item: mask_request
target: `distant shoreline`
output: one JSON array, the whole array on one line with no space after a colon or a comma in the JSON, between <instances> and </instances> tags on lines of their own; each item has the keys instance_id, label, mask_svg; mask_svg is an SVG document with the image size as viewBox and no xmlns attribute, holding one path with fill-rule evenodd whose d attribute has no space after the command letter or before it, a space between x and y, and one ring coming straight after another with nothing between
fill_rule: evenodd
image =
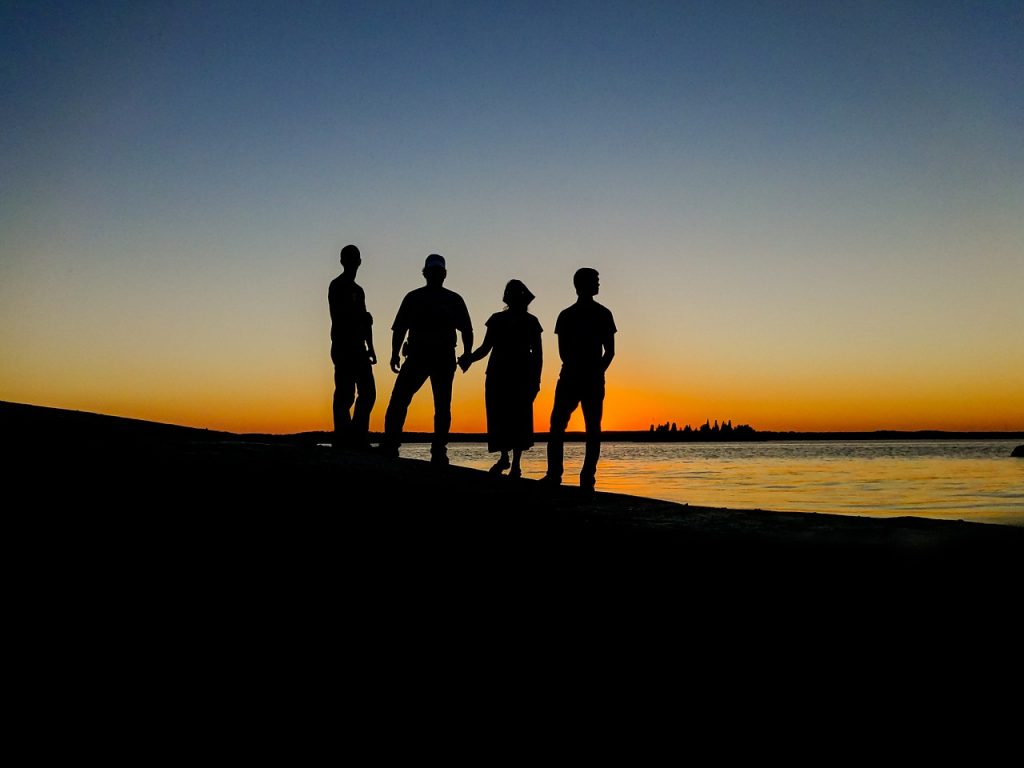
<instances>
[{"instance_id":1,"label":"distant shoreline","mask_svg":"<svg viewBox=\"0 0 1024 768\"><path fill-rule=\"evenodd\" d=\"M907 431L893 430L819 432L779 431L755 431L742 435L731 434L727 436L699 431L653 432L646 430L607 430L602 432L602 440L608 442L671 443L739 443L762 442L841 441L986 440L1024 440L1024 431L979 431L975 432L928 430ZM70 422L104 431L118 426L131 432L156 430L165 435L172 434L226 440L260 440L303 444L330 443L333 433L329 431L314 431L295 433L241 433L161 423L146 420L44 406L0 401L0 413L9 428L19 422L33 431L42 431L58 425L65 426ZM449 436L450 443L480 443L488 441L486 433L453 432ZM408 443L431 442L431 432L403 432L402 441ZM585 442L585 432L572 431L565 434L566 442ZM535 442L547 443L548 432L535 432ZM371 442L379 442L382 433L370 433Z\"/></svg>"},{"instance_id":2,"label":"distant shoreline","mask_svg":"<svg viewBox=\"0 0 1024 768\"><path fill-rule=\"evenodd\" d=\"M666 436L662 433L651 434L647 431L602 431L602 441L609 442L665 443L741 443L819 441L854 441L973 440L1024 440L1024 431L1014 432L950 432L929 430L919 431L901 431L881 430L872 432L758 432L747 438L708 438L693 436L682 437ZM487 435L482 433L452 433L449 437L449 442L487 442ZM407 432L403 434L403 442L429 442L432 438L431 433ZM566 432L566 442L583 442L587 438L583 432ZM316 435L329 439L331 432L318 432L279 436L299 438ZM534 434L536 442L547 442L548 432L539 432ZM380 438L380 433L372 433L371 442Z\"/></svg>"}]
</instances>

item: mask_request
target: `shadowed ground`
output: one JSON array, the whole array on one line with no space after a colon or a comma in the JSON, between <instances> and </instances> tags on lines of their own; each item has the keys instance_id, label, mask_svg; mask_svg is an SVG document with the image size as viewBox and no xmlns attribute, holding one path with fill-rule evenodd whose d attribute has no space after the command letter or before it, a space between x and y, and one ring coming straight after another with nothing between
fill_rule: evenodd
<instances>
[{"instance_id":1,"label":"shadowed ground","mask_svg":"<svg viewBox=\"0 0 1024 768\"><path fill-rule=\"evenodd\" d=\"M422 547L428 544L467 558L480 549L541 554L565 547L613 548L658 551L660 565L712 560L744 566L751 557L759 561L783 556L831 564L836 557L918 565L961 557L1001 560L1024 553L1024 529L918 518L881 518L700 508L638 497L600 492L586 499L573 486L547 490L531 479L517 481L462 467L438 469L420 461L383 459L372 454L340 452L317 446L259 442L238 435L15 404L0 404L8 468L30 494L35 487L49 510L68 512L90 508L146 528L162 518L174 529L190 520L208 534L245 536L272 535L292 536L309 548L340 551L350 546Z\"/></svg>"},{"instance_id":2,"label":"shadowed ground","mask_svg":"<svg viewBox=\"0 0 1024 768\"><path fill-rule=\"evenodd\" d=\"M117 665L158 663L167 675L218 674L225 664L244 688L269 660L284 670L294 663L318 680L326 660L338 659L337 674L381 695L381 678L398 684L429 671L439 686L450 669L549 667L587 663L587 678L611 656L619 667L642 663L659 668L686 646L686 668L708 674L700 659L726 657L730 669L765 670L766 658L784 659L811 675L810 658L831 659L831 649L869 650L905 670L900 654L914 646L917 659L967 645L998 650L1015 620L1024 551L1024 529L916 518L887 519L698 508L606 492L584 500L572 486L551 490L457 466L439 470L423 462L327 449L50 409L0 403L11 530L9 545L18 555L12 584L19 627L39 630L34 642L76 674L102 657Z\"/></svg>"}]
</instances>

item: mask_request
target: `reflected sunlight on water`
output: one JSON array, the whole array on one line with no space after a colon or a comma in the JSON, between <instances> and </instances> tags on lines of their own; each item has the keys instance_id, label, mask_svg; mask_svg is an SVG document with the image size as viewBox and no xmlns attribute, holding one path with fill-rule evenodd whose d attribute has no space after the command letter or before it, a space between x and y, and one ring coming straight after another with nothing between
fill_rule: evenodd
<instances>
[{"instance_id":1,"label":"reflected sunlight on water","mask_svg":"<svg viewBox=\"0 0 1024 768\"><path fill-rule=\"evenodd\" d=\"M606 443L598 469L598 490L632 494L703 506L887 516L907 515L1024 525L1024 460L1009 458L1016 441L921 441L826 441L714 444ZM487 453L485 444L451 444L449 454L453 464L481 469L490 467L497 455ZM545 445L539 444L523 456L524 476L537 479L545 473ZM566 444L566 482L574 485L583 454L582 443ZM429 445L411 444L402 447L403 457L429 459Z\"/></svg>"}]
</instances>

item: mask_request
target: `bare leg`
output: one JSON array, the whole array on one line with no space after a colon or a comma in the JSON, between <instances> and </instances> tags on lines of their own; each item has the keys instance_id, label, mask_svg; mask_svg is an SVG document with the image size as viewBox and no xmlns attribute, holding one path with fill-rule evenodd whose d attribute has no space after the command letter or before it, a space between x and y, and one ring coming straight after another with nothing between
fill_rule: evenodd
<instances>
[{"instance_id":1,"label":"bare leg","mask_svg":"<svg viewBox=\"0 0 1024 768\"><path fill-rule=\"evenodd\" d=\"M489 472L493 474L500 474L510 467L508 451L507 450L503 450L498 461L490 468Z\"/></svg>"},{"instance_id":2,"label":"bare leg","mask_svg":"<svg viewBox=\"0 0 1024 768\"><path fill-rule=\"evenodd\" d=\"M514 449L513 451L512 464L509 473L509 477L514 478L521 477L522 473L521 468L522 449Z\"/></svg>"}]
</instances>

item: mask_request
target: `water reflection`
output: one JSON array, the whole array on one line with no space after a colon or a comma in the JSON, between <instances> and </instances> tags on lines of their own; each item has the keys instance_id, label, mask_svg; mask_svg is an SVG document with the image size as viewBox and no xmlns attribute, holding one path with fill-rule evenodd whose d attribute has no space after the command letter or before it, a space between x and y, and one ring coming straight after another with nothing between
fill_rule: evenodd
<instances>
[{"instance_id":1,"label":"water reflection","mask_svg":"<svg viewBox=\"0 0 1024 768\"><path fill-rule=\"evenodd\" d=\"M1017 441L907 441L805 442L720 444L604 443L598 475L598 489L665 499L693 505L886 516L911 515L1024 525L1024 462L1008 458ZM494 460L483 444L452 444L448 452L454 464L486 470ZM539 478L545 471L543 444L523 455L523 472L526 477ZM566 444L566 481L572 483L582 463L583 444ZM401 450L405 457L429 459L429 446L409 444Z\"/></svg>"}]
</instances>

